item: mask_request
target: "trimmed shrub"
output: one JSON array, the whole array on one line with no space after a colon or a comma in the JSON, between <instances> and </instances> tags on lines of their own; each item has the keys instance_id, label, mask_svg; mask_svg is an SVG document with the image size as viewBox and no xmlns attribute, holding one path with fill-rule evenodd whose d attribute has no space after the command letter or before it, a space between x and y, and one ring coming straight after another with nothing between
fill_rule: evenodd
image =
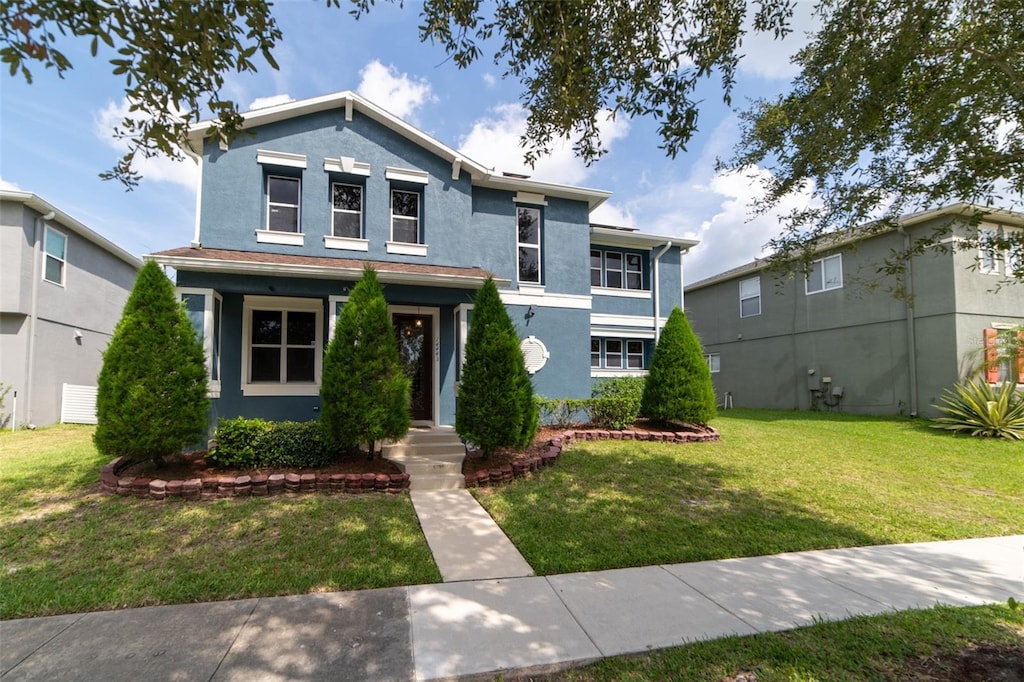
<instances>
[{"instance_id":1,"label":"trimmed shrub","mask_svg":"<svg viewBox=\"0 0 1024 682\"><path fill-rule=\"evenodd\" d=\"M257 418L238 418L221 420L216 432L216 446L206 458L218 466L229 468L292 467L313 467L325 465L333 459L333 451L324 437L319 423L315 421L305 422L273 422Z\"/></svg>"},{"instance_id":2,"label":"trimmed shrub","mask_svg":"<svg viewBox=\"0 0 1024 682\"><path fill-rule=\"evenodd\" d=\"M537 396L536 400L539 410L539 417L542 424L558 428L567 427L581 423L580 416L586 413L586 409L589 399L551 398Z\"/></svg>"},{"instance_id":3,"label":"trimmed shrub","mask_svg":"<svg viewBox=\"0 0 1024 682\"><path fill-rule=\"evenodd\" d=\"M501 447L524 447L530 444L536 434L539 416L539 407L534 399L531 379L526 369L517 334L492 279L488 278L476 296L472 321L466 342L465 357L456 410L456 431L467 441L481 448L485 457Z\"/></svg>"},{"instance_id":4,"label":"trimmed shrub","mask_svg":"<svg viewBox=\"0 0 1024 682\"><path fill-rule=\"evenodd\" d=\"M995 388L984 380L974 380L955 385L953 390L946 389L941 399L943 405L933 405L945 415L934 420L931 427L961 432L978 437L994 437L1019 440L1024 440L1024 396L1012 382L1005 382Z\"/></svg>"},{"instance_id":5,"label":"trimmed shrub","mask_svg":"<svg viewBox=\"0 0 1024 682\"><path fill-rule=\"evenodd\" d=\"M207 395L207 372L203 347L175 294L173 285L155 262L149 261L142 268L103 358L103 365L98 377L96 447L104 455L148 459L161 463L163 458L202 440L205 433L209 406Z\"/></svg>"},{"instance_id":6,"label":"trimmed shrub","mask_svg":"<svg viewBox=\"0 0 1024 682\"><path fill-rule=\"evenodd\" d=\"M592 390L592 397L588 404L588 413L592 422L604 428L623 429L633 425L639 415L645 384L645 377L617 377L597 380Z\"/></svg>"},{"instance_id":7,"label":"trimmed shrub","mask_svg":"<svg viewBox=\"0 0 1024 682\"><path fill-rule=\"evenodd\" d=\"M673 310L662 331L652 359L642 398L641 413L656 422L666 423L673 420L703 425L707 424L716 415L716 398L708 366L700 343L679 307Z\"/></svg>"},{"instance_id":8,"label":"trimmed shrub","mask_svg":"<svg viewBox=\"0 0 1024 682\"><path fill-rule=\"evenodd\" d=\"M397 440L406 434L412 421L409 408L410 380L404 375L400 361L398 343L381 286L373 269L367 266L361 280L353 289L350 297L342 309L324 360L320 395L323 401L320 423L327 439L339 448L353 448L362 443L369 444L369 456L373 456L376 443L383 440Z\"/></svg>"}]
</instances>

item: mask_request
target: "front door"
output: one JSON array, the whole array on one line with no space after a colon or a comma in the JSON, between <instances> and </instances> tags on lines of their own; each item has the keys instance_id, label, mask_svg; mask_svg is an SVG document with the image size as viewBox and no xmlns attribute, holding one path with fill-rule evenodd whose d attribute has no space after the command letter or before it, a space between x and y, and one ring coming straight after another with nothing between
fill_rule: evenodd
<instances>
[{"instance_id":1,"label":"front door","mask_svg":"<svg viewBox=\"0 0 1024 682\"><path fill-rule=\"evenodd\" d=\"M399 313L394 313L392 317L399 343L400 359L405 374L410 380L411 385L410 396L410 407L412 419L416 421L429 421L433 420L432 343L433 337L431 316Z\"/></svg>"}]
</instances>

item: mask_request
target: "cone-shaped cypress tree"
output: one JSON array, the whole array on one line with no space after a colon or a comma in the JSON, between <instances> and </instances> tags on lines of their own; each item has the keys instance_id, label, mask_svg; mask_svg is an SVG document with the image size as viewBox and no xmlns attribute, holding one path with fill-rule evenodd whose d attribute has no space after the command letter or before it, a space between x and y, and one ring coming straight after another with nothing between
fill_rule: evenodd
<instances>
[{"instance_id":1,"label":"cone-shaped cypress tree","mask_svg":"<svg viewBox=\"0 0 1024 682\"><path fill-rule=\"evenodd\" d=\"M716 415L716 398L707 363L699 340L692 330L683 312L678 307L673 310L662 331L652 359L642 398L641 414L660 423L674 420L705 425Z\"/></svg>"},{"instance_id":2,"label":"cone-shaped cypress tree","mask_svg":"<svg viewBox=\"0 0 1024 682\"><path fill-rule=\"evenodd\" d=\"M337 447L354 447L366 442L370 447L369 456L373 456L377 441L398 439L407 434L411 421L409 406L410 381L402 372L397 341L381 285L374 270L367 265L360 281L353 289L338 318L333 339L329 344L324 362L320 395L323 402L320 421L325 434Z\"/></svg>"},{"instance_id":3,"label":"cone-shaped cypress tree","mask_svg":"<svg viewBox=\"0 0 1024 682\"><path fill-rule=\"evenodd\" d=\"M524 447L532 441L537 431L538 413L534 400L532 384L520 349L518 337L493 281L489 277L475 297L472 320L468 334L456 413L456 430L466 440L480 447L486 457L500 447Z\"/></svg>"},{"instance_id":4,"label":"cone-shaped cypress tree","mask_svg":"<svg viewBox=\"0 0 1024 682\"><path fill-rule=\"evenodd\" d=\"M106 351L98 379L97 412L98 423L93 439L99 451L107 455L152 459L159 464L163 458L201 440L205 432L209 403L207 396L207 375L203 347L175 294L174 287L155 262L149 261L142 268Z\"/></svg>"}]
</instances>

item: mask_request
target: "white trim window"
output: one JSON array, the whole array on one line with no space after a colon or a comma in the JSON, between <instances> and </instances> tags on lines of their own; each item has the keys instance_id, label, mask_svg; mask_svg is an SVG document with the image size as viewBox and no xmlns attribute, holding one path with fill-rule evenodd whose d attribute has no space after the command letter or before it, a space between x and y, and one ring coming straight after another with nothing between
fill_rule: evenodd
<instances>
[{"instance_id":1,"label":"white trim window","mask_svg":"<svg viewBox=\"0 0 1024 682\"><path fill-rule=\"evenodd\" d=\"M318 395L322 368L323 344L323 303L320 299L256 296L246 296L243 305L242 384L243 395Z\"/></svg>"},{"instance_id":2,"label":"white trim window","mask_svg":"<svg viewBox=\"0 0 1024 682\"><path fill-rule=\"evenodd\" d=\"M984 274L998 274L998 262L996 249L991 242L996 239L996 231L992 229L981 229L978 231L979 241L979 271Z\"/></svg>"},{"instance_id":3,"label":"white trim window","mask_svg":"<svg viewBox=\"0 0 1024 682\"><path fill-rule=\"evenodd\" d=\"M517 224L517 270L519 283L536 284L542 284L542 269L541 246L542 240L541 209L533 206L516 206Z\"/></svg>"},{"instance_id":4,"label":"white trim window","mask_svg":"<svg viewBox=\"0 0 1024 682\"><path fill-rule=\"evenodd\" d=\"M761 296L760 277L759 276L739 281L740 318L756 316L761 315Z\"/></svg>"},{"instance_id":5,"label":"white trim window","mask_svg":"<svg viewBox=\"0 0 1024 682\"><path fill-rule=\"evenodd\" d=\"M705 354L705 359L708 365L710 373L720 373L720 353L711 353L709 354Z\"/></svg>"},{"instance_id":6,"label":"white trim window","mask_svg":"<svg viewBox=\"0 0 1024 682\"><path fill-rule=\"evenodd\" d=\"M359 185L337 182L333 182L331 186L332 202L332 236L342 238L361 239L363 232L363 187Z\"/></svg>"},{"instance_id":7,"label":"white trim window","mask_svg":"<svg viewBox=\"0 0 1024 682\"><path fill-rule=\"evenodd\" d=\"M469 328L471 323L474 304L458 304L454 310L455 335L456 343L456 357L455 378L456 382L461 382L462 371L465 360L465 349Z\"/></svg>"},{"instance_id":8,"label":"white trim window","mask_svg":"<svg viewBox=\"0 0 1024 682\"><path fill-rule=\"evenodd\" d=\"M591 337L591 356L590 365L592 370L625 370L631 373L643 371L645 366L644 340L632 338L613 338Z\"/></svg>"},{"instance_id":9,"label":"white trim window","mask_svg":"<svg viewBox=\"0 0 1024 682\"><path fill-rule=\"evenodd\" d=\"M602 288L643 291L643 259L640 254L618 251L591 249L591 286Z\"/></svg>"},{"instance_id":10,"label":"white trim window","mask_svg":"<svg viewBox=\"0 0 1024 682\"><path fill-rule=\"evenodd\" d=\"M266 222L266 230L273 232L300 233L300 207L301 183L300 178L275 175L267 175L266 192L267 201Z\"/></svg>"},{"instance_id":11,"label":"white trim window","mask_svg":"<svg viewBox=\"0 0 1024 682\"><path fill-rule=\"evenodd\" d=\"M391 241L400 243L421 244L420 217L421 194L415 191L391 189Z\"/></svg>"},{"instance_id":12,"label":"white trim window","mask_svg":"<svg viewBox=\"0 0 1024 682\"><path fill-rule=\"evenodd\" d=\"M222 321L223 300L220 293L212 289L184 287L176 289L198 337L202 340L208 375L208 395L211 399L220 397L221 391L220 363L221 353Z\"/></svg>"},{"instance_id":13,"label":"white trim window","mask_svg":"<svg viewBox=\"0 0 1024 682\"><path fill-rule=\"evenodd\" d=\"M61 286L65 286L67 246L67 235L46 224L44 236L44 256L43 279L50 282Z\"/></svg>"},{"instance_id":14,"label":"white trim window","mask_svg":"<svg viewBox=\"0 0 1024 682\"><path fill-rule=\"evenodd\" d=\"M806 289L806 294L818 293L843 287L842 260L842 254L836 254L828 257L816 260L812 263L811 268L807 275L805 283Z\"/></svg>"}]
</instances>

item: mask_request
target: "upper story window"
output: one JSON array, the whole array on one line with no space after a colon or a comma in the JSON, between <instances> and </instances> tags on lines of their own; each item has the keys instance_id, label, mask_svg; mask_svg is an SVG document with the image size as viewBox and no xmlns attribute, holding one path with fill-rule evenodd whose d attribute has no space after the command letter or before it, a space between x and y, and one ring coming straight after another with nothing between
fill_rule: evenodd
<instances>
[{"instance_id":1,"label":"upper story window","mask_svg":"<svg viewBox=\"0 0 1024 682\"><path fill-rule=\"evenodd\" d=\"M740 317L746 317L761 315L761 304L760 279L759 276L739 281Z\"/></svg>"},{"instance_id":2,"label":"upper story window","mask_svg":"<svg viewBox=\"0 0 1024 682\"><path fill-rule=\"evenodd\" d=\"M65 281L67 236L47 225L45 230L44 241L45 262L43 272L43 278L47 281L63 286Z\"/></svg>"},{"instance_id":3,"label":"upper story window","mask_svg":"<svg viewBox=\"0 0 1024 682\"><path fill-rule=\"evenodd\" d=\"M296 178L272 175L267 175L267 220L266 229L270 231L300 233L300 180Z\"/></svg>"},{"instance_id":4,"label":"upper story window","mask_svg":"<svg viewBox=\"0 0 1024 682\"><path fill-rule=\"evenodd\" d=\"M363 186L335 182L337 183L332 183L332 228L333 236L357 239L362 238L363 194Z\"/></svg>"},{"instance_id":5,"label":"upper story window","mask_svg":"<svg viewBox=\"0 0 1024 682\"><path fill-rule=\"evenodd\" d=\"M980 273L989 274L1004 274L1008 277L1014 277L1019 273L1024 274L1024 231L1009 228L1001 228L1001 233L994 229L986 228L979 230L979 246L978 265ZM1004 244L1009 245L1004 253L997 247Z\"/></svg>"},{"instance_id":6,"label":"upper story window","mask_svg":"<svg viewBox=\"0 0 1024 682\"><path fill-rule=\"evenodd\" d=\"M392 190L391 195L392 235L391 241L415 244L420 243L420 194L416 192L400 190Z\"/></svg>"},{"instance_id":7,"label":"upper story window","mask_svg":"<svg viewBox=\"0 0 1024 682\"><path fill-rule=\"evenodd\" d=\"M814 261L806 279L806 294L812 294L843 287L842 266L842 253L824 258Z\"/></svg>"},{"instance_id":8,"label":"upper story window","mask_svg":"<svg viewBox=\"0 0 1024 682\"><path fill-rule=\"evenodd\" d=\"M643 290L643 268L641 255L616 251L591 250L591 286L618 289Z\"/></svg>"},{"instance_id":9,"label":"upper story window","mask_svg":"<svg viewBox=\"0 0 1024 682\"><path fill-rule=\"evenodd\" d=\"M542 280L541 265L541 212L539 208L524 206L517 206L518 282L523 283L541 284Z\"/></svg>"}]
</instances>

